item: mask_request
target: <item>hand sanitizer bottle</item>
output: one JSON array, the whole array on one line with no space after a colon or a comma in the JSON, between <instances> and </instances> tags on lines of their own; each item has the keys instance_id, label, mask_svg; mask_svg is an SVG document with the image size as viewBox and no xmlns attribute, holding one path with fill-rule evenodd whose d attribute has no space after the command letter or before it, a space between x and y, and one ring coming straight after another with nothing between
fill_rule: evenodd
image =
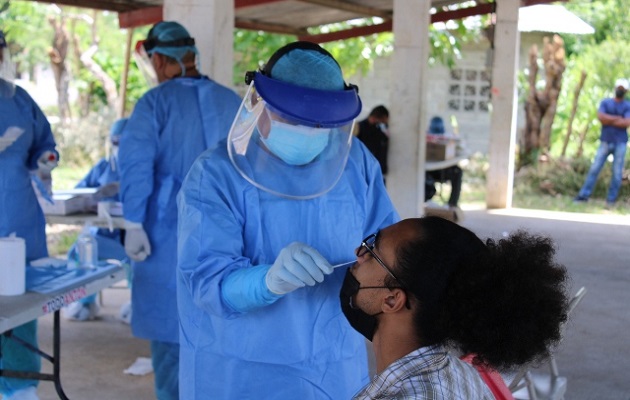
<instances>
[{"instance_id":1,"label":"hand sanitizer bottle","mask_svg":"<svg viewBox=\"0 0 630 400\"><path fill-rule=\"evenodd\" d=\"M97 268L98 258L98 247L96 239L91 232L91 225L87 223L78 237L77 242L77 247L79 259L79 268L92 269Z\"/></svg>"}]
</instances>

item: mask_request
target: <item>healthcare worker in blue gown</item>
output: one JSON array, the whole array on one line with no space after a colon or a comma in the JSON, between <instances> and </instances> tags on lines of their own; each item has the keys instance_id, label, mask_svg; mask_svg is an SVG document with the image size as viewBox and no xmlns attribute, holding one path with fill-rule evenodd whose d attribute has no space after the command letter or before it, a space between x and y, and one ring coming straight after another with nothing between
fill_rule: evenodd
<instances>
[{"instance_id":1,"label":"healthcare worker in blue gown","mask_svg":"<svg viewBox=\"0 0 630 400\"><path fill-rule=\"evenodd\" d=\"M128 118L121 118L114 122L110 129L111 154L109 158L102 158L74 188L99 188L94 196L97 201L119 201L119 180L118 151L120 139L123 130ZM90 227L90 230L97 240L99 259L116 259L121 260L126 258L125 252L122 246L120 229L113 229ZM67 319L78 321L94 320L98 315L99 307L96 301L96 293L69 305L63 308L62 313ZM68 259L74 259L78 257L75 243L68 252Z\"/></svg>"},{"instance_id":2,"label":"healthcare worker in blue gown","mask_svg":"<svg viewBox=\"0 0 630 400\"><path fill-rule=\"evenodd\" d=\"M156 24L150 31L144 45L160 84L146 93L137 103L124 130L120 145L119 158L121 177L121 195L126 228L125 250L134 263L132 286L132 331L135 336L150 340L157 398L161 400L178 398L179 325L176 301L177 230L177 213L176 196L191 165L204 150L215 147L220 140L226 137L241 101L236 93L201 74L196 64L197 49L192 38L182 25L169 21Z\"/></svg>"},{"instance_id":3,"label":"healthcare worker in blue gown","mask_svg":"<svg viewBox=\"0 0 630 400\"><path fill-rule=\"evenodd\" d=\"M348 324L339 306L340 287L348 266L333 268L353 260L354 250L364 237L399 219L385 189L379 164L367 149L352 134L353 122L362 109L356 86L345 84L340 67L332 56L318 45L307 42L294 42L278 50L261 71L247 73L246 81L250 86L227 140L214 151L205 152L193 165L179 194L177 301L180 315L180 398L188 399L348 399L368 381L366 342Z\"/></svg>"},{"instance_id":4,"label":"healthcare worker in blue gown","mask_svg":"<svg viewBox=\"0 0 630 400\"><path fill-rule=\"evenodd\" d=\"M4 36L0 30L0 237L5 237L13 233L25 240L27 262L48 256L46 241L45 220L31 183L30 171L40 169L45 172L49 172L57 165L58 157L56 146L50 126L44 114L25 90L13 84L13 68ZM3 352L0 361L0 368L10 370L19 370L39 372L41 365L40 356L14 341L1 336L0 343ZM38 400L36 392L38 381L0 377L0 390L3 400ZM13 335L18 337L37 347L37 321L35 320L13 329Z\"/></svg>"}]
</instances>

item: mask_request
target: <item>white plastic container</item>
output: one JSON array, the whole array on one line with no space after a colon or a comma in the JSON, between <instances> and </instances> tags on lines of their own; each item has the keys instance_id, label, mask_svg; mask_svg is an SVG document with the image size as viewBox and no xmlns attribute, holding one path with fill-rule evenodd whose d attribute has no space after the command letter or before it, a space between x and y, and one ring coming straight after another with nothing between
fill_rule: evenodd
<instances>
[{"instance_id":1,"label":"white plastic container","mask_svg":"<svg viewBox=\"0 0 630 400\"><path fill-rule=\"evenodd\" d=\"M86 224L83 229L77 240L78 264L79 268L93 269L97 267L98 259L98 244L96 238L92 233L90 224Z\"/></svg>"}]
</instances>

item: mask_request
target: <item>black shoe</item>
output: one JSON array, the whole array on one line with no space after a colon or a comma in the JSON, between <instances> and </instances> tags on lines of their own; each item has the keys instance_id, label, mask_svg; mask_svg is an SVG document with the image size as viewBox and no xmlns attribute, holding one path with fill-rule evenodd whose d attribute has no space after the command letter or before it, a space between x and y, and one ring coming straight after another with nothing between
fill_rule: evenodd
<instances>
[{"instance_id":1,"label":"black shoe","mask_svg":"<svg viewBox=\"0 0 630 400\"><path fill-rule=\"evenodd\" d=\"M573 203L586 203L588 200L588 198L578 195L573 199Z\"/></svg>"}]
</instances>

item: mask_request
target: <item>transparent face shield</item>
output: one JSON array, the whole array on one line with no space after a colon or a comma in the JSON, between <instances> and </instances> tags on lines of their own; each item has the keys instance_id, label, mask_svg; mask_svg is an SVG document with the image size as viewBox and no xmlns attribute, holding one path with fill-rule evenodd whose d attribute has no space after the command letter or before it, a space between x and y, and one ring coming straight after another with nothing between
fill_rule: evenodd
<instances>
[{"instance_id":1,"label":"transparent face shield","mask_svg":"<svg viewBox=\"0 0 630 400\"><path fill-rule=\"evenodd\" d=\"M252 81L230 130L228 138L228 152L232 164L245 179L258 188L282 197L297 199L306 199L318 197L332 189L343 173L349 154L351 143L354 120L345 123L309 125L290 117L272 106L261 97Z\"/></svg>"},{"instance_id":2,"label":"transparent face shield","mask_svg":"<svg viewBox=\"0 0 630 400\"><path fill-rule=\"evenodd\" d=\"M14 96L15 92L14 79L15 81L15 65L12 63L8 47L4 47L0 45L0 97L6 98L10 98Z\"/></svg>"},{"instance_id":3,"label":"transparent face shield","mask_svg":"<svg viewBox=\"0 0 630 400\"><path fill-rule=\"evenodd\" d=\"M133 53L133 57L135 62L145 79L147 84L150 88L156 87L159 83L155 70L151 61L151 58L146 51L144 47L144 40L137 42Z\"/></svg>"}]
</instances>

